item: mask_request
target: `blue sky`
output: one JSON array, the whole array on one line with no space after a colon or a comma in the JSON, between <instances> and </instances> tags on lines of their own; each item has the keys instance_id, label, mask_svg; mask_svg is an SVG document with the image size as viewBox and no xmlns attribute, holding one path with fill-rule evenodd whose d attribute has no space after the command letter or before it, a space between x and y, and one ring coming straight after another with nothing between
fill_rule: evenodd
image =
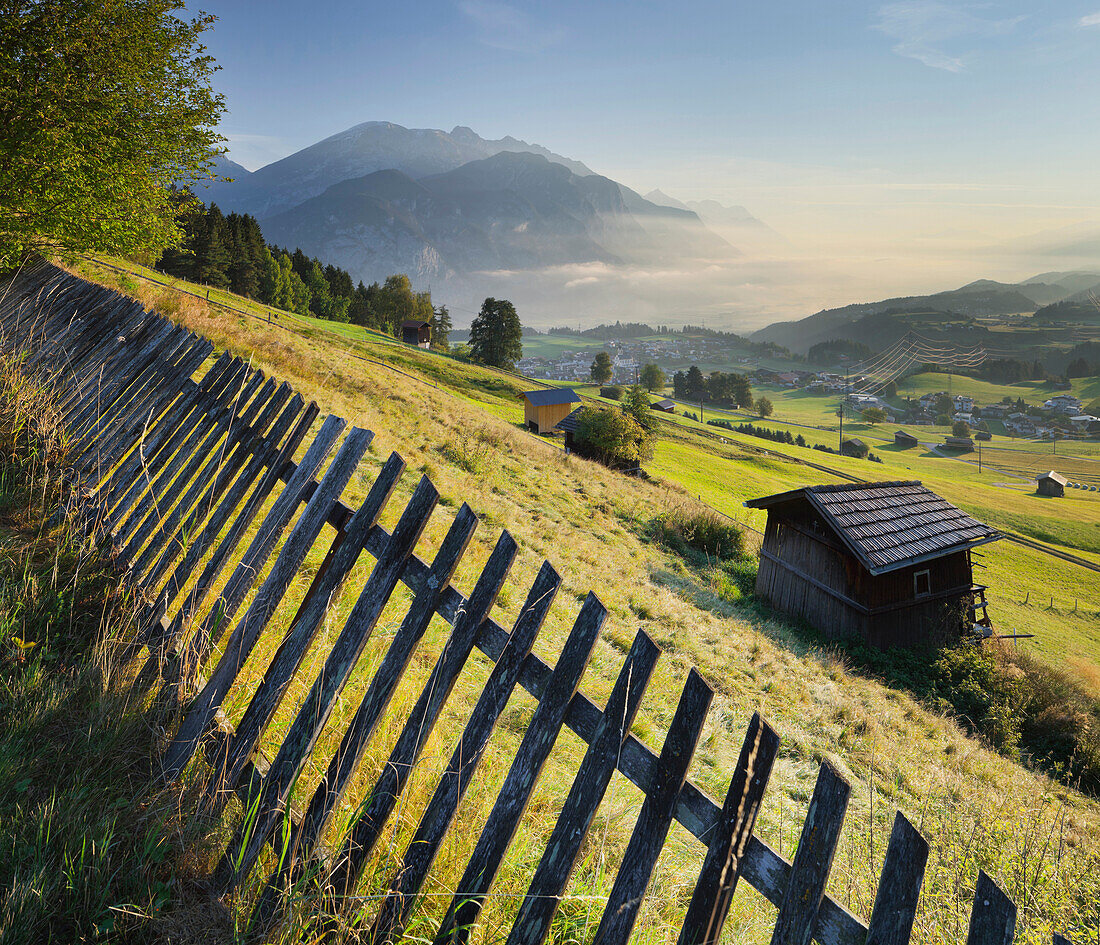
<instances>
[{"instance_id":1,"label":"blue sky","mask_svg":"<svg viewBox=\"0 0 1100 945\"><path fill-rule=\"evenodd\" d=\"M961 248L1100 218L1100 114L1100 0L1045 3L993 2L726 2L465 0L389 3L210 0L201 6L220 17L207 45L223 67L216 80L230 107L222 126L234 158L253 168L364 120L388 120L412 127L469 126L485 137L514 136L545 145L642 191L657 187L683 199L713 198L743 205L807 248L828 246L861 258L941 238Z\"/></svg>"}]
</instances>

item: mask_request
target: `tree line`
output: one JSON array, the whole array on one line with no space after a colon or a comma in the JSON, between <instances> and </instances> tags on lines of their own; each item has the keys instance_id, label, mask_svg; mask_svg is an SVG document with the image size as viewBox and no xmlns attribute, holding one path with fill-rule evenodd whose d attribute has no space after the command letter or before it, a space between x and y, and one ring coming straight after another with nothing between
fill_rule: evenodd
<instances>
[{"instance_id":1,"label":"tree line","mask_svg":"<svg viewBox=\"0 0 1100 945\"><path fill-rule=\"evenodd\" d=\"M429 292L415 292L407 275L393 274L382 283L356 284L348 272L304 253L301 249L290 250L266 243L257 220L249 214L223 214L215 203L208 207L183 192L177 195L183 239L179 246L166 249L155 266L160 272L228 291L281 309L336 322L352 323L397 337L404 320L421 320L431 324L432 348L447 351L451 319L446 306L434 306Z\"/></svg>"},{"instance_id":2,"label":"tree line","mask_svg":"<svg viewBox=\"0 0 1100 945\"><path fill-rule=\"evenodd\" d=\"M679 371L673 375L673 390L675 399L734 407L751 407L753 403L751 384L748 375L716 371L705 377L697 365L692 365L687 372Z\"/></svg>"}]
</instances>

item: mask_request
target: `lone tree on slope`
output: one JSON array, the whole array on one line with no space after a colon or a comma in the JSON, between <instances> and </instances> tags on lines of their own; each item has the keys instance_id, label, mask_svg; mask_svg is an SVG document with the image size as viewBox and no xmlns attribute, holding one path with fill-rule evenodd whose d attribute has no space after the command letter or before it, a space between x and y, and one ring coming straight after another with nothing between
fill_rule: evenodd
<instances>
[{"instance_id":1,"label":"lone tree on slope","mask_svg":"<svg viewBox=\"0 0 1100 945\"><path fill-rule=\"evenodd\" d=\"M595 357L590 368L590 374L593 381L598 384L604 384L612 378L614 373L611 358L607 351L601 351Z\"/></svg>"},{"instance_id":2,"label":"lone tree on slope","mask_svg":"<svg viewBox=\"0 0 1100 945\"><path fill-rule=\"evenodd\" d=\"M491 298L486 298L479 313L472 322L469 342L472 360L488 365L508 369L514 368L515 363L522 355L522 327L514 306L510 301Z\"/></svg>"},{"instance_id":3,"label":"lone tree on slope","mask_svg":"<svg viewBox=\"0 0 1100 945\"><path fill-rule=\"evenodd\" d=\"M665 386L667 378L664 372L655 364L647 364L642 369L640 376L641 385L651 392L660 390Z\"/></svg>"}]
</instances>

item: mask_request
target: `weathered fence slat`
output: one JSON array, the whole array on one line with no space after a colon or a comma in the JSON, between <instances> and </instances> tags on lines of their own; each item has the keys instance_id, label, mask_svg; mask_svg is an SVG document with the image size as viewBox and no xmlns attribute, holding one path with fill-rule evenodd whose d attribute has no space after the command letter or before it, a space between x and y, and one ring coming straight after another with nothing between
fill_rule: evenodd
<instances>
[{"instance_id":1,"label":"weathered fence slat","mask_svg":"<svg viewBox=\"0 0 1100 945\"><path fill-rule=\"evenodd\" d=\"M851 787L827 761L822 764L802 830L772 940L772 945L809 945L820 904L825 894L825 889L847 807Z\"/></svg>"},{"instance_id":2,"label":"weathered fence slat","mask_svg":"<svg viewBox=\"0 0 1100 945\"><path fill-rule=\"evenodd\" d=\"M379 945L400 940L411 908L478 766L493 730L516 685L520 670L544 622L562 580L548 561L544 562L515 623L504 651L497 660L405 853L404 858L393 879L368 938Z\"/></svg>"},{"instance_id":3,"label":"weathered fence slat","mask_svg":"<svg viewBox=\"0 0 1100 945\"><path fill-rule=\"evenodd\" d=\"M606 609L594 594L589 593L559 657L550 680L529 723L508 774L483 829L435 940L436 945L465 942L514 837L533 790L563 725L566 712L590 660L594 643L606 617Z\"/></svg>"},{"instance_id":4,"label":"weathered fence slat","mask_svg":"<svg viewBox=\"0 0 1100 945\"><path fill-rule=\"evenodd\" d=\"M928 843L899 811L896 815L874 903L868 931L867 945L907 945L910 939L929 852Z\"/></svg>"},{"instance_id":5,"label":"weathered fence slat","mask_svg":"<svg viewBox=\"0 0 1100 945\"><path fill-rule=\"evenodd\" d=\"M675 801L682 787L713 697L713 691L694 668L689 673L660 755L660 772L654 791L645 798L593 941L602 945L625 945L631 934L655 866L673 819Z\"/></svg>"},{"instance_id":6,"label":"weathered fence slat","mask_svg":"<svg viewBox=\"0 0 1100 945\"><path fill-rule=\"evenodd\" d=\"M779 746L779 736L758 713L753 713L718 823L709 840L707 853L680 932L679 945L717 945L741 871L745 854Z\"/></svg>"},{"instance_id":7,"label":"weathered fence slat","mask_svg":"<svg viewBox=\"0 0 1100 945\"><path fill-rule=\"evenodd\" d=\"M341 494L373 436L369 431L353 428L285 542L270 571L244 616L232 633L208 683L193 701L173 741L164 754L165 779L172 780L180 774L213 721L213 717L268 621L289 586L325 522L328 504Z\"/></svg>"},{"instance_id":8,"label":"weathered fence slat","mask_svg":"<svg viewBox=\"0 0 1100 945\"><path fill-rule=\"evenodd\" d=\"M617 679L604 711L601 716L534 875L508 939L508 945L539 945L545 938L585 838L616 768L617 758L637 711L660 652L658 647L644 631L639 631Z\"/></svg>"},{"instance_id":9,"label":"weathered fence slat","mask_svg":"<svg viewBox=\"0 0 1100 945\"><path fill-rule=\"evenodd\" d=\"M979 870L966 941L967 945L1010 945L1014 940L1017 909L1015 905L983 870Z\"/></svg>"}]
</instances>

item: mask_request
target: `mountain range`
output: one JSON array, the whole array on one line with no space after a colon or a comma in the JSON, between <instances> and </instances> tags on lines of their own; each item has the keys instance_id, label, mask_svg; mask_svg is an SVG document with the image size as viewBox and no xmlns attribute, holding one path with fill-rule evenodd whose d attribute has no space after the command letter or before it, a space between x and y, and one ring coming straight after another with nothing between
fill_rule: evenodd
<instances>
[{"instance_id":1,"label":"mountain range","mask_svg":"<svg viewBox=\"0 0 1100 945\"><path fill-rule=\"evenodd\" d=\"M451 130L410 129L388 122L367 122L332 136L251 173L223 157L216 162L215 173L233 180L215 182L200 196L225 210L255 215L269 242L301 250L348 270L354 278L372 282L398 272L454 293L472 305L493 291L484 274L541 273L552 267L675 267L691 261L731 260L740 252L687 206L652 200L574 160L514 138L484 139L462 125ZM741 209L737 218L741 226L766 231L766 227ZM547 280L543 278L539 292L545 295Z\"/></svg>"}]
</instances>

